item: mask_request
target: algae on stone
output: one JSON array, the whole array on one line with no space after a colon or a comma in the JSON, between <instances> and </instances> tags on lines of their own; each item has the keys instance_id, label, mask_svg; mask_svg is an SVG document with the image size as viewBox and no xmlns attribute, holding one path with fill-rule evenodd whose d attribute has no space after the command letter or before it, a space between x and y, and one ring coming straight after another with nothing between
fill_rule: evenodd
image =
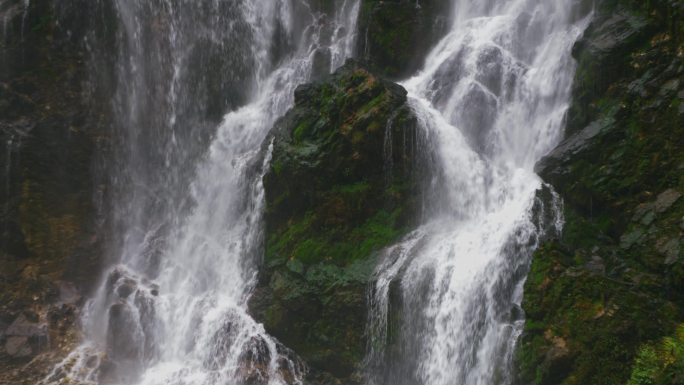
<instances>
[{"instance_id":1,"label":"algae on stone","mask_svg":"<svg viewBox=\"0 0 684 385\"><path fill-rule=\"evenodd\" d=\"M275 124L271 138L273 145L270 167L264 178L266 202L266 240L264 268L258 287L250 301L250 309L268 331L305 359L315 372L326 372L337 378L354 379L365 352L364 327L366 320L365 292L375 264L375 254L408 231L419 210L422 178L428 174L419 172L424 160L423 147L425 143L406 100L406 91L399 86L383 80L351 60L334 74L320 82L299 87L295 93L295 107Z\"/></svg>"},{"instance_id":2,"label":"algae on stone","mask_svg":"<svg viewBox=\"0 0 684 385\"><path fill-rule=\"evenodd\" d=\"M684 190L684 127L679 92L684 74L681 20L681 11L675 0L650 2L604 1L599 3L594 21L576 47L575 54L579 59L573 102L568 117L567 139L537 165L538 173L557 190L565 202L565 228L559 239L549 240L536 252L526 284L523 306L527 316L526 326L519 350L520 384L625 384L630 378L632 368L644 344L652 343L670 334L684 319L684 257L682 250L684 235L680 226L684 205L678 197Z\"/></svg>"}]
</instances>

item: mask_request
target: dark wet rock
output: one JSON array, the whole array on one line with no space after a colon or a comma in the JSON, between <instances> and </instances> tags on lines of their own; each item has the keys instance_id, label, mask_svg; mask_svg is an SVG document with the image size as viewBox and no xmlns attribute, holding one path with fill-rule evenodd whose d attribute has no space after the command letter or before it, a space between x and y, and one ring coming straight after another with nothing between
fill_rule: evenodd
<instances>
[{"instance_id":1,"label":"dark wet rock","mask_svg":"<svg viewBox=\"0 0 684 385\"><path fill-rule=\"evenodd\" d=\"M620 239L620 247L624 249L628 249L632 247L636 243L643 239L645 232L643 228L637 228L630 232L623 235Z\"/></svg>"},{"instance_id":2,"label":"dark wet rock","mask_svg":"<svg viewBox=\"0 0 684 385\"><path fill-rule=\"evenodd\" d=\"M450 16L451 2L443 0L424 0L420 1L406 0L362 0L358 23L357 56L367 61L372 68L382 74L394 79L405 77L420 68L425 57L436 42L447 32Z\"/></svg>"},{"instance_id":3,"label":"dark wet rock","mask_svg":"<svg viewBox=\"0 0 684 385\"><path fill-rule=\"evenodd\" d=\"M245 346L242 353L238 359L240 367L237 377L241 379L240 383L244 385L268 385L270 380L269 371L269 366L271 358L269 349L264 340L258 337L253 337Z\"/></svg>"},{"instance_id":4,"label":"dark wet rock","mask_svg":"<svg viewBox=\"0 0 684 385\"><path fill-rule=\"evenodd\" d=\"M10 323L2 319L0 319L0 341L4 338L5 334L5 332Z\"/></svg>"},{"instance_id":5,"label":"dark wet rock","mask_svg":"<svg viewBox=\"0 0 684 385\"><path fill-rule=\"evenodd\" d=\"M114 293L118 284L121 279L124 279L126 272L119 267L115 267L117 268L112 269L107 276L106 281L105 288L108 293Z\"/></svg>"},{"instance_id":6,"label":"dark wet rock","mask_svg":"<svg viewBox=\"0 0 684 385\"><path fill-rule=\"evenodd\" d=\"M677 191L673 189L668 189L659 195L655 201L654 208L657 213L662 213L669 209L675 203L681 198L682 194Z\"/></svg>"},{"instance_id":7,"label":"dark wet rock","mask_svg":"<svg viewBox=\"0 0 684 385\"><path fill-rule=\"evenodd\" d=\"M203 114L210 119L219 121L226 112L242 105L248 100L253 82L252 67L255 64L245 60L245 54L236 55L237 52L243 53L240 45L252 40L249 36L249 28L234 28L234 35L229 39L218 40L212 37L200 38L193 46L193 52L189 55L191 68L203 68L205 71L183 71L182 76L190 78L179 80L179 84L189 84L188 97L202 102L196 104L204 109ZM150 7L150 13L154 12L154 7ZM188 9L183 11L192 11Z\"/></svg>"},{"instance_id":8,"label":"dark wet rock","mask_svg":"<svg viewBox=\"0 0 684 385\"><path fill-rule=\"evenodd\" d=\"M138 313L139 324L141 328L142 350L142 355L144 360L149 360L155 357L158 353L158 342L155 338L157 334L157 319L156 296L151 292L155 289L148 290L137 290L135 294L134 303Z\"/></svg>"},{"instance_id":9,"label":"dark wet rock","mask_svg":"<svg viewBox=\"0 0 684 385\"><path fill-rule=\"evenodd\" d=\"M243 336L239 324L242 320L242 315L230 313L226 316L224 325L214 335L210 353L206 358L203 364L207 369L216 370L226 367L227 361L239 349L239 356L237 357L235 378L243 385L266 385L275 379L271 375L271 361L276 361L278 375L288 383L293 383L295 378L300 378L305 371L304 365L296 354L275 340L276 349L274 353L266 340L259 335L253 335L246 341L242 340Z\"/></svg>"},{"instance_id":10,"label":"dark wet rock","mask_svg":"<svg viewBox=\"0 0 684 385\"><path fill-rule=\"evenodd\" d=\"M536 170L563 197L565 222L562 234L543 242L535 254L525 286L524 308L527 321L518 354L521 384L549 385L556 384L627 383L638 364L636 358L652 342L671 335L684 319L684 267L682 261L682 220L684 209L680 192L684 188L681 169L684 159L684 129L679 112L680 100L678 95L684 81L684 63L681 54L684 31L677 2L661 0L652 2L598 2L594 22L574 49L578 62L572 107L568 113L567 138L538 164ZM657 374L669 365L657 363L648 369ZM671 375L663 384L676 385Z\"/></svg>"},{"instance_id":11,"label":"dark wet rock","mask_svg":"<svg viewBox=\"0 0 684 385\"><path fill-rule=\"evenodd\" d=\"M585 265L585 269L595 274L604 274L605 272L605 263L601 257L597 255L593 255L590 261Z\"/></svg>"},{"instance_id":12,"label":"dark wet rock","mask_svg":"<svg viewBox=\"0 0 684 385\"><path fill-rule=\"evenodd\" d=\"M234 313L229 313L226 317L223 325L213 334L212 343L210 348L211 353L203 363L204 366L211 370L216 370L224 366L231 353L232 346L236 341L236 337L239 332L234 322L238 322Z\"/></svg>"},{"instance_id":13,"label":"dark wet rock","mask_svg":"<svg viewBox=\"0 0 684 385\"><path fill-rule=\"evenodd\" d=\"M257 336L250 339L243 348L243 352L238 359L243 365L263 366L267 366L270 362L271 358L270 351L265 340L262 338Z\"/></svg>"},{"instance_id":14,"label":"dark wet rock","mask_svg":"<svg viewBox=\"0 0 684 385\"><path fill-rule=\"evenodd\" d=\"M113 384L120 383L124 378L120 374L119 365L108 358L106 358L100 362L98 368L98 381L102 384Z\"/></svg>"},{"instance_id":15,"label":"dark wet rock","mask_svg":"<svg viewBox=\"0 0 684 385\"><path fill-rule=\"evenodd\" d=\"M27 314L21 314L10 324L4 332L5 346L5 353L12 358L19 359L28 359L34 357L39 353L48 347L48 329L46 324L39 322L38 315L27 312Z\"/></svg>"},{"instance_id":16,"label":"dark wet rock","mask_svg":"<svg viewBox=\"0 0 684 385\"><path fill-rule=\"evenodd\" d=\"M468 96L464 97L465 102L461 104L455 109L455 113L460 117L459 122L466 137L470 138L474 148L484 150L488 144L487 140L490 129L494 123L498 101L496 97L490 92L484 89L478 84L472 84L467 92Z\"/></svg>"},{"instance_id":17,"label":"dark wet rock","mask_svg":"<svg viewBox=\"0 0 684 385\"><path fill-rule=\"evenodd\" d=\"M141 357L140 350L140 344L139 325L134 313L128 304L124 303L116 303L111 305L108 311L108 325L107 340L108 356L114 361L128 362L132 361L136 361Z\"/></svg>"},{"instance_id":18,"label":"dark wet rock","mask_svg":"<svg viewBox=\"0 0 684 385\"><path fill-rule=\"evenodd\" d=\"M674 264L678 259L680 255L681 243L681 239L673 239L661 238L656 242L655 246L656 250L665 256L664 263L668 265Z\"/></svg>"},{"instance_id":19,"label":"dark wet rock","mask_svg":"<svg viewBox=\"0 0 684 385\"><path fill-rule=\"evenodd\" d=\"M30 345L28 337L18 336L12 336L7 338L5 345L5 350L8 355L13 358L27 358L33 356L33 350Z\"/></svg>"},{"instance_id":20,"label":"dark wet rock","mask_svg":"<svg viewBox=\"0 0 684 385\"><path fill-rule=\"evenodd\" d=\"M372 273L376 252L408 231L420 207L421 178L428 178L430 173L419 173L428 160L422 150L426 144L417 129L415 118L407 104L406 91L398 85L383 80L357 63L349 61L343 68L320 82L299 87L295 93L295 107L276 123L272 133L273 147L271 164L264 178L266 201L266 260L259 284L250 300L250 309L255 318L264 324L265 328L302 358L311 369L311 377L323 372L348 382L359 369L365 352L364 327L366 320L365 292Z\"/></svg>"},{"instance_id":21,"label":"dark wet rock","mask_svg":"<svg viewBox=\"0 0 684 385\"><path fill-rule=\"evenodd\" d=\"M133 292L137 290L137 282L132 279L124 279L123 282L118 283L117 287L116 292L119 298L124 299L128 298Z\"/></svg>"},{"instance_id":22,"label":"dark wet rock","mask_svg":"<svg viewBox=\"0 0 684 385\"><path fill-rule=\"evenodd\" d=\"M623 76L628 76L633 72L626 58L637 47L647 40L654 29L653 23L649 23L648 16L630 10L622 6L614 7L609 11L604 11L595 17L595 21L589 26L582 39L576 43L572 54L579 60L578 74L574 86L574 94L568 126L568 132L574 132L589 123L588 119L593 110L590 103L594 96L605 91L611 83Z\"/></svg>"},{"instance_id":23,"label":"dark wet rock","mask_svg":"<svg viewBox=\"0 0 684 385\"><path fill-rule=\"evenodd\" d=\"M89 88L86 62L87 50L84 39L88 31L98 33L107 27L94 14L105 16L104 3L78 0L53 1L47 0L7 0L0 5L0 119L0 183L3 187L0 193L0 313L12 315L11 323L20 314L29 310L37 314L14 326L12 333L20 333L2 341L0 352L0 384L37 384L76 341L77 311L72 307L96 281L100 260L93 201L95 177L93 171L96 149L105 140L102 133L108 102L97 105L99 91ZM69 312L56 315L63 306L70 307ZM17 360L9 359L7 353L23 357ZM91 22L100 24L93 28Z\"/></svg>"},{"instance_id":24,"label":"dark wet rock","mask_svg":"<svg viewBox=\"0 0 684 385\"><path fill-rule=\"evenodd\" d=\"M331 53L329 48L319 48L313 52L313 60L311 74L311 78L314 80L318 80L324 77L330 73L331 61Z\"/></svg>"},{"instance_id":25,"label":"dark wet rock","mask_svg":"<svg viewBox=\"0 0 684 385\"><path fill-rule=\"evenodd\" d=\"M41 335L46 335L46 326L38 323L39 319L35 318L38 316L26 316L25 314L22 314L5 330L5 334L9 336L28 336L26 337Z\"/></svg>"},{"instance_id":26,"label":"dark wet rock","mask_svg":"<svg viewBox=\"0 0 684 385\"><path fill-rule=\"evenodd\" d=\"M535 171L544 177L548 181L555 185L564 182L570 172L569 167L569 163L574 162L577 156L593 147L594 139L601 134L606 132L614 127L614 119L610 118L590 123L584 128L568 137L551 152L542 159L535 167Z\"/></svg>"},{"instance_id":27,"label":"dark wet rock","mask_svg":"<svg viewBox=\"0 0 684 385\"><path fill-rule=\"evenodd\" d=\"M81 294L77 288L73 283L64 281L58 281L57 285L59 292L59 298L58 302L62 304L75 304L79 302L82 298Z\"/></svg>"},{"instance_id":28,"label":"dark wet rock","mask_svg":"<svg viewBox=\"0 0 684 385\"><path fill-rule=\"evenodd\" d=\"M70 279L76 278L85 288L92 280L92 268L96 263L93 235L94 212L92 206L93 187L92 162L100 127L86 117L96 109L89 99L82 98L87 77L84 56L87 52L82 40L88 24L88 13L94 11L97 6L91 3L72 0L56 3L45 0L31 2L9 1L20 6L22 12L7 11L4 2L0 14L4 22L3 38L0 42L0 139L3 144L0 161L4 166L0 172L0 178L5 189L0 196L0 217L3 222L0 245L9 258L45 262L36 264L49 273L59 270ZM75 13L84 17L79 20L74 20ZM86 249L85 255L76 255Z\"/></svg>"}]
</instances>

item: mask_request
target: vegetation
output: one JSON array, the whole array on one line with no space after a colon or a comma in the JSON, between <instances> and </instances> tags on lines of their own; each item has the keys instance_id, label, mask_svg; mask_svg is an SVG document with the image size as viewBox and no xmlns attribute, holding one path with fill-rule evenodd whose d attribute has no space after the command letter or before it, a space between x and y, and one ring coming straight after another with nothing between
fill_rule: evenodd
<instances>
[{"instance_id":1,"label":"vegetation","mask_svg":"<svg viewBox=\"0 0 684 385\"><path fill-rule=\"evenodd\" d=\"M655 342L674 332L684 319L684 239L684 199L680 199L684 190L684 141L682 77L682 32L676 16L680 11L676 1L636 2L605 1L600 4L595 20L575 50L579 67L576 75L573 105L569 113L568 138L537 167L540 175L554 186L564 199L566 224L561 238L548 240L536 253L525 288L524 306L527 322L518 357L521 370L521 384L602 384L647 383L668 358Z\"/></svg>"},{"instance_id":2,"label":"vegetation","mask_svg":"<svg viewBox=\"0 0 684 385\"><path fill-rule=\"evenodd\" d=\"M296 106L274 127L272 163L264 181L266 197L266 260L259 287L251 299L250 307L255 317L263 322L267 330L301 355L315 372L324 372L347 381L359 381L357 370L365 354L364 326L366 321L365 291L370 280L378 251L400 237L408 230L417 210L420 194L417 170L422 161L414 121L406 104L406 90L382 80L355 62L350 62L324 82L300 87L296 93Z\"/></svg>"},{"instance_id":3,"label":"vegetation","mask_svg":"<svg viewBox=\"0 0 684 385\"><path fill-rule=\"evenodd\" d=\"M672 385L684 383L684 324L680 324L673 336L664 337L661 341L654 343L646 344L641 347L635 361L631 376L627 385Z\"/></svg>"}]
</instances>

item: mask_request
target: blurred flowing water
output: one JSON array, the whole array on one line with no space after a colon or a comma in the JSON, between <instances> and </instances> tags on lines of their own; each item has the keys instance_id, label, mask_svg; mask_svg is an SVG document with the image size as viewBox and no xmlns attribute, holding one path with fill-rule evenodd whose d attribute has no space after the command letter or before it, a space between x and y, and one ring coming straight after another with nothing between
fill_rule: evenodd
<instances>
[{"instance_id":1,"label":"blurred flowing water","mask_svg":"<svg viewBox=\"0 0 684 385\"><path fill-rule=\"evenodd\" d=\"M301 383L306 367L295 354L270 336L246 313L246 302L254 285L262 245L263 174L270 155L263 143L274 121L292 105L295 86L334 70L352 55L360 0L335 0L333 9L319 9L308 0L151 0L100 0L104 14L100 20L112 34L112 41L87 43L113 50L111 74L104 83L112 90L112 151L102 171L109 188L103 195L107 234L106 249L112 263L83 313L84 342L45 379L45 385L69 381L88 384L199 385ZM367 383L404 385L511 384L513 351L523 326L522 289L532 252L545 232L561 229L560 203L551 191L540 194L542 183L533 170L534 164L560 140L575 68L570 49L590 20L590 11L582 0L452 0L451 30L432 50L419 73L402 83L409 92L409 100L438 160L424 224L382 254L369 295L368 350L366 365Z\"/></svg>"},{"instance_id":2,"label":"blurred flowing water","mask_svg":"<svg viewBox=\"0 0 684 385\"><path fill-rule=\"evenodd\" d=\"M384 252L376 271L376 281L369 293L369 350L366 364L368 384L485 385L514 383L513 357L514 347L525 323L521 306L522 290L532 253L546 231L560 231L562 226L561 203L548 188L544 194L542 183L533 171L535 163L561 139L575 68L571 54L572 46L586 27L591 15L586 3L572 0L453 0L452 30L429 53L421 72L403 82L421 124L436 145L435 150L440 173L431 186L436 195L429 203L429 218L424 225Z\"/></svg>"},{"instance_id":3,"label":"blurred flowing water","mask_svg":"<svg viewBox=\"0 0 684 385\"><path fill-rule=\"evenodd\" d=\"M263 188L260 180L270 156L261 145L275 120L293 104L294 87L341 65L351 53L359 0L341 0L327 13L303 0L216 0L199 2L180 0L104 0L102 21L110 24L113 32L112 107L114 115L111 158L103 171L109 177L104 208L111 237L106 246L113 262L83 313L84 343L52 371L44 383L60 383L68 379L79 383L208 385L299 383L306 369L294 354L271 337L246 313L246 300L252 289L261 252Z\"/></svg>"}]
</instances>

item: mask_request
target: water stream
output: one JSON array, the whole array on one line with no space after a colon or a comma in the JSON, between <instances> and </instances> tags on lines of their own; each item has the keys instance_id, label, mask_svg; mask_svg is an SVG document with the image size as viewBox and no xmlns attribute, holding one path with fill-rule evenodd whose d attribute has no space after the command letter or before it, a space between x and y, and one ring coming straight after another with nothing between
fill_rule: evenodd
<instances>
[{"instance_id":1,"label":"water stream","mask_svg":"<svg viewBox=\"0 0 684 385\"><path fill-rule=\"evenodd\" d=\"M524 323L524 315L520 306L524 281L532 253L545 231L560 230L562 221L558 199L539 200L536 194L543 184L533 171L535 163L561 139L575 68L570 49L588 23L589 16L580 3L570 0L499 0L481 1L455 0L452 29L430 53L422 70L403 84L409 92L410 101L422 126L432 138L443 175L437 200L432 203L428 221L398 244L388 249L376 270L376 282L370 293L368 380L370 384L488 385L513 383L512 363L514 348ZM550 223L541 219L554 218Z\"/></svg>"},{"instance_id":2,"label":"water stream","mask_svg":"<svg viewBox=\"0 0 684 385\"><path fill-rule=\"evenodd\" d=\"M295 354L270 336L246 313L246 301L254 285L262 246L263 173L270 157L262 144L275 120L292 105L294 87L338 67L353 54L359 0L338 0L331 15L303 0L219 0L192 2L183 0L111 1L116 28L112 107L115 116L111 160L102 174L109 175L107 196L107 252L112 262L83 312L84 342L44 380L47 385L68 378L82 383L156 385L299 384L307 368ZM523 324L522 289L531 254L544 232L562 227L557 198L542 202L536 193L543 184L533 171L534 164L560 140L575 67L570 50L591 17L579 0L453 0L452 30L430 52L421 71L403 82L420 125L431 140L440 171L424 224L382 254L369 295L369 350L366 362L367 383L404 385L509 384L513 381L512 354Z\"/></svg>"},{"instance_id":3,"label":"water stream","mask_svg":"<svg viewBox=\"0 0 684 385\"><path fill-rule=\"evenodd\" d=\"M261 251L263 191L261 180L269 155L263 156L262 143L275 120L293 104L294 87L309 80L317 71L330 72L350 56L358 1L339 1L333 14L327 15L303 1L214 0L198 3L181 0L138 1L116 0L112 12L117 17L115 76L116 90L111 104L116 116L113 158L105 171L110 177L109 233L114 234L106 247L114 263L106 272L94 297L86 304L83 317L84 343L58 366L44 382L55 383L66 377L83 383L208 385L299 383L306 368L293 353L272 338L246 313L246 301L254 283Z\"/></svg>"}]
</instances>

